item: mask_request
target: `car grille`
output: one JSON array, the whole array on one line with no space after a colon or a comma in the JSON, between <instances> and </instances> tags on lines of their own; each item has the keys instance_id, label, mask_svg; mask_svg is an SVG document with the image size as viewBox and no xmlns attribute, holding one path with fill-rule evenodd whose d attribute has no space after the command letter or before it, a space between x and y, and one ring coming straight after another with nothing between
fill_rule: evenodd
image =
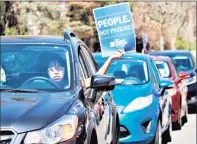
<instances>
[{"instance_id":1,"label":"car grille","mask_svg":"<svg viewBox=\"0 0 197 144\"><path fill-rule=\"evenodd\" d=\"M15 137L16 136L14 132L10 130L0 130L0 144L11 144Z\"/></svg>"}]
</instances>

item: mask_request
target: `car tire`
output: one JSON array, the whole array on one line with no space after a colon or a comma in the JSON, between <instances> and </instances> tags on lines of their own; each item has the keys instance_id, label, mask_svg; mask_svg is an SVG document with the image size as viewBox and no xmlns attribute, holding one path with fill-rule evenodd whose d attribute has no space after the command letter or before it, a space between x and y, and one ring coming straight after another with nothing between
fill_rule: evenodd
<instances>
[{"instance_id":1,"label":"car tire","mask_svg":"<svg viewBox=\"0 0 197 144\"><path fill-rule=\"evenodd\" d=\"M182 118L182 123L183 125L188 122L188 117L187 119L188 113L188 106L186 106L185 110L185 114Z\"/></svg>"},{"instance_id":2,"label":"car tire","mask_svg":"<svg viewBox=\"0 0 197 144\"><path fill-rule=\"evenodd\" d=\"M120 127L119 122L115 122L117 123L115 129L115 133L111 144L119 144L119 139L120 131Z\"/></svg>"},{"instance_id":3,"label":"car tire","mask_svg":"<svg viewBox=\"0 0 197 144\"><path fill-rule=\"evenodd\" d=\"M88 144L98 144L98 142L96 132L97 131L93 130L90 138L90 143Z\"/></svg>"},{"instance_id":4,"label":"car tire","mask_svg":"<svg viewBox=\"0 0 197 144\"><path fill-rule=\"evenodd\" d=\"M169 124L171 125L169 125L167 130L162 134L162 144L167 144L167 143L172 141L172 123Z\"/></svg>"},{"instance_id":5,"label":"car tire","mask_svg":"<svg viewBox=\"0 0 197 144\"><path fill-rule=\"evenodd\" d=\"M178 116L178 120L177 121L173 123L173 130L181 130L182 124L181 112L181 108L179 106Z\"/></svg>"},{"instance_id":6,"label":"car tire","mask_svg":"<svg viewBox=\"0 0 197 144\"><path fill-rule=\"evenodd\" d=\"M188 122L187 116L183 116L182 121L183 125Z\"/></svg>"},{"instance_id":7,"label":"car tire","mask_svg":"<svg viewBox=\"0 0 197 144\"><path fill-rule=\"evenodd\" d=\"M150 144L162 144L162 133L161 122L159 119L157 126L157 128L154 139L152 141Z\"/></svg>"}]
</instances>

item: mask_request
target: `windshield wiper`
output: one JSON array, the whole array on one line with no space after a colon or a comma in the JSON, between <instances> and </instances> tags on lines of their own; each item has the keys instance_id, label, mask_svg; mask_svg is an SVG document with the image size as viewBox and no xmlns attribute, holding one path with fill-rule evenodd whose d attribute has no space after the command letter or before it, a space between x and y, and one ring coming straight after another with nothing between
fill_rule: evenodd
<instances>
[{"instance_id":1,"label":"windshield wiper","mask_svg":"<svg viewBox=\"0 0 197 144\"><path fill-rule=\"evenodd\" d=\"M21 93L38 93L38 90L30 89L0 89L0 92L8 92Z\"/></svg>"}]
</instances>

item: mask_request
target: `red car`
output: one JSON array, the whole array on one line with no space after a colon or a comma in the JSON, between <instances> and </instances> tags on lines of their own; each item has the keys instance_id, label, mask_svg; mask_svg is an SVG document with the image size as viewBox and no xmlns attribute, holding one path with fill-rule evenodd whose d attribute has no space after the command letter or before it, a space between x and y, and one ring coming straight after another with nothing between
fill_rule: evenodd
<instances>
[{"instance_id":1,"label":"red car","mask_svg":"<svg viewBox=\"0 0 197 144\"><path fill-rule=\"evenodd\" d=\"M186 85L183 80L184 79L188 77L189 75L188 73L184 72L179 73L179 76L170 58L165 56L152 56L162 77L172 80L174 84L172 88L168 90L169 95L171 95L172 101L172 112L171 117L174 129L180 130L182 126L182 122L183 123L187 122L188 106L187 108L187 92L188 90Z\"/></svg>"}]
</instances>

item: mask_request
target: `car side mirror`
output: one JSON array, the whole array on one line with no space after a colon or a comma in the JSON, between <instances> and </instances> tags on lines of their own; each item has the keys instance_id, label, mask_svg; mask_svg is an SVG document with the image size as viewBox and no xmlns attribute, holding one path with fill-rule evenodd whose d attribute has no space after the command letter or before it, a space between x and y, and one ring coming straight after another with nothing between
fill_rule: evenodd
<instances>
[{"instance_id":1,"label":"car side mirror","mask_svg":"<svg viewBox=\"0 0 197 144\"><path fill-rule=\"evenodd\" d=\"M185 79L190 77L188 73L186 72L179 72L179 78L182 79L180 80Z\"/></svg>"},{"instance_id":2,"label":"car side mirror","mask_svg":"<svg viewBox=\"0 0 197 144\"><path fill-rule=\"evenodd\" d=\"M102 91L109 91L114 89L115 88L115 84L116 84L115 78L114 76L102 75L93 75L91 78L90 88Z\"/></svg>"},{"instance_id":3,"label":"car side mirror","mask_svg":"<svg viewBox=\"0 0 197 144\"><path fill-rule=\"evenodd\" d=\"M174 83L172 81L168 80L161 80L159 84L161 89L160 93L162 97L166 89L170 89L173 88Z\"/></svg>"},{"instance_id":4,"label":"car side mirror","mask_svg":"<svg viewBox=\"0 0 197 144\"><path fill-rule=\"evenodd\" d=\"M173 84L174 84L172 81L168 80L161 80L159 84L161 88L166 89L168 89L173 88Z\"/></svg>"}]
</instances>

